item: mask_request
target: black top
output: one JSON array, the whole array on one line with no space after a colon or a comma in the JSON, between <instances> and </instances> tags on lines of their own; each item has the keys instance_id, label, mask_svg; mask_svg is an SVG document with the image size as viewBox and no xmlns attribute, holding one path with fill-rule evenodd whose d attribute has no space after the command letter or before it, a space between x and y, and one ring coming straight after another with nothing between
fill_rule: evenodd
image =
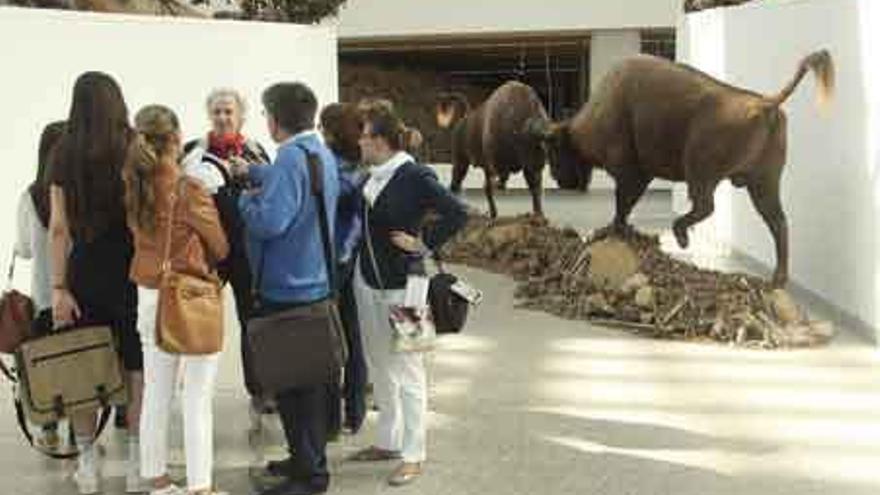
<instances>
[{"instance_id":1,"label":"black top","mask_svg":"<svg viewBox=\"0 0 880 495\"><path fill-rule=\"evenodd\" d=\"M467 222L467 211L465 205L439 182L433 169L409 161L400 167L384 188L369 211L363 227L372 244L382 283L377 280L366 242L362 243L359 252L362 275L369 286L375 289L403 289L406 285L407 268L413 257L396 247L390 241L390 231L404 231L412 235L421 235L426 247L435 252ZM426 226L425 221L428 213L434 213L439 217Z\"/></svg>"},{"instance_id":2,"label":"black top","mask_svg":"<svg viewBox=\"0 0 880 495\"><path fill-rule=\"evenodd\" d=\"M207 139L198 139L187 142L183 148L184 156L197 147L203 148L202 161L216 168L223 177L224 183L213 196L215 204L218 210L219 217L228 241L230 249L227 258L219 262L217 267L220 278L226 281L234 278L233 274L238 273L247 278L240 283L250 285L250 270L248 264L244 238L244 224L238 208L238 198L246 186L244 182L233 177L223 165L220 158L208 151ZM250 159L266 163L270 162L268 155L261 145L255 141L247 140L245 147L246 153L252 155Z\"/></svg>"}]
</instances>

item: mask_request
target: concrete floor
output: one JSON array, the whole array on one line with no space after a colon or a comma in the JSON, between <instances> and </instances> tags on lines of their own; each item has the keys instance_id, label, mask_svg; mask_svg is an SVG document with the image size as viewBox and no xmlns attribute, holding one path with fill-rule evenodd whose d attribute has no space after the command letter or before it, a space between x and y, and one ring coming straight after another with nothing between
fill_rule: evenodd
<instances>
[{"instance_id":1,"label":"concrete floor","mask_svg":"<svg viewBox=\"0 0 880 495\"><path fill-rule=\"evenodd\" d=\"M341 461L345 455L370 442L374 417L361 437L347 437L330 448L333 477L330 494L390 493L436 495L488 494L708 494L875 495L880 487L880 388L874 376L880 369L875 349L847 331L829 347L815 350L774 352L741 350L722 346L645 340L625 333L512 308L512 283L504 277L461 268L456 271L484 290L486 301L474 312L464 335L443 338L431 361L429 460L424 477L412 487L391 489L382 482L392 465L360 465ZM237 357L236 331L224 356L216 400L216 469L218 486L234 494L252 493L247 471L262 458L281 457L281 437L271 418L262 449L250 448L246 430L248 422ZM15 494L75 494L67 477L72 465L44 459L26 448L15 428L8 387L1 387L0 400L6 412L0 418L0 486ZM601 194L591 196L549 195L547 211L552 219L581 228L600 227L611 218L613 200ZM669 194L651 194L637 208L632 221L643 230L659 231L670 226ZM123 437L112 430L101 439L107 450L104 465L107 493L122 493ZM528 197L513 193L499 201L502 215L529 211ZM484 200L475 194L471 200L481 208Z\"/></svg>"}]
</instances>

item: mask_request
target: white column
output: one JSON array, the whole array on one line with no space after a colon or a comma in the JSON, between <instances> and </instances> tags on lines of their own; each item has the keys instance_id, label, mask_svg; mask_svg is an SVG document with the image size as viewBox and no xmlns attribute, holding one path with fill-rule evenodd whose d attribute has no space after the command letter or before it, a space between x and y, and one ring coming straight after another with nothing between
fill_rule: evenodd
<instances>
[{"instance_id":1,"label":"white column","mask_svg":"<svg viewBox=\"0 0 880 495\"><path fill-rule=\"evenodd\" d=\"M591 94L605 75L619 62L626 58L640 53L641 38L639 30L602 30L591 33L590 50L590 73L589 90ZM594 172L591 190L614 190L614 182L602 169L597 168Z\"/></svg>"},{"instance_id":2,"label":"white column","mask_svg":"<svg viewBox=\"0 0 880 495\"><path fill-rule=\"evenodd\" d=\"M597 31L591 34L590 53L590 91L593 91L601 80L614 65L626 58L640 53L641 43L641 38L639 30L610 30L608 31Z\"/></svg>"}]
</instances>

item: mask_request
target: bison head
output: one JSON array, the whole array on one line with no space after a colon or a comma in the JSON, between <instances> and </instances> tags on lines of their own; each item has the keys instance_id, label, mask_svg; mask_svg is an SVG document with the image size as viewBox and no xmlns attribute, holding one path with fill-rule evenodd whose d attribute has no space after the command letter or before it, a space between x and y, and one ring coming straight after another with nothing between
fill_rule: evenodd
<instances>
[{"instance_id":1,"label":"bison head","mask_svg":"<svg viewBox=\"0 0 880 495\"><path fill-rule=\"evenodd\" d=\"M436 121L438 126L443 129L453 128L457 122L466 117L469 111L469 105L465 96L460 93L442 93L437 97L436 112Z\"/></svg>"},{"instance_id":2,"label":"bison head","mask_svg":"<svg viewBox=\"0 0 880 495\"><path fill-rule=\"evenodd\" d=\"M584 159L572 143L567 122L557 123L550 122L544 119L530 119L526 125L526 132L531 135L537 137L543 142L553 178L561 189L587 191L591 182L593 165Z\"/></svg>"}]
</instances>

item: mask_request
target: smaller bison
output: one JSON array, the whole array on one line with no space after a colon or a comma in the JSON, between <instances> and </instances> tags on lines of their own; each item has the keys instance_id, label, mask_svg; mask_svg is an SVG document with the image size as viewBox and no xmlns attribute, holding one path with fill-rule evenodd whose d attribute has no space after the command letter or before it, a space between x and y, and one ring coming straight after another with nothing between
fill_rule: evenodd
<instances>
[{"instance_id":1,"label":"smaller bison","mask_svg":"<svg viewBox=\"0 0 880 495\"><path fill-rule=\"evenodd\" d=\"M439 97L437 108L437 123L442 128L451 128L453 133L453 175L450 188L455 193L461 192L461 185L471 164L484 170L485 179L484 188L492 219L498 216L493 192L495 187L503 188L510 174L523 172L532 197L534 214L543 216L542 201L542 175L546 157L542 131L551 123L542 103L535 91L530 86L511 80L495 90L483 104L471 112L465 98L458 94L444 94Z\"/></svg>"},{"instance_id":2,"label":"smaller bison","mask_svg":"<svg viewBox=\"0 0 880 495\"><path fill-rule=\"evenodd\" d=\"M678 244L685 249L688 244L688 228L710 216L714 208L714 191L721 180L729 179L735 187L746 187L755 207L769 228L775 241L777 264L773 279L774 286L785 286L788 276L788 243L787 222L780 200L780 179L786 159L786 115L780 107L790 97L809 69L816 75L819 103L825 103L834 91L834 68L830 54L823 50L803 58L792 80L776 95L764 95L729 85L691 67L650 56L638 56L621 62L604 78L588 103L570 121L545 127L545 136L558 150L558 160L551 163L551 172L561 187L584 189L595 165L604 168L616 181L616 212L612 227L618 230L626 229L628 215L654 177L686 182L693 209L673 222L673 230Z\"/></svg>"}]
</instances>

